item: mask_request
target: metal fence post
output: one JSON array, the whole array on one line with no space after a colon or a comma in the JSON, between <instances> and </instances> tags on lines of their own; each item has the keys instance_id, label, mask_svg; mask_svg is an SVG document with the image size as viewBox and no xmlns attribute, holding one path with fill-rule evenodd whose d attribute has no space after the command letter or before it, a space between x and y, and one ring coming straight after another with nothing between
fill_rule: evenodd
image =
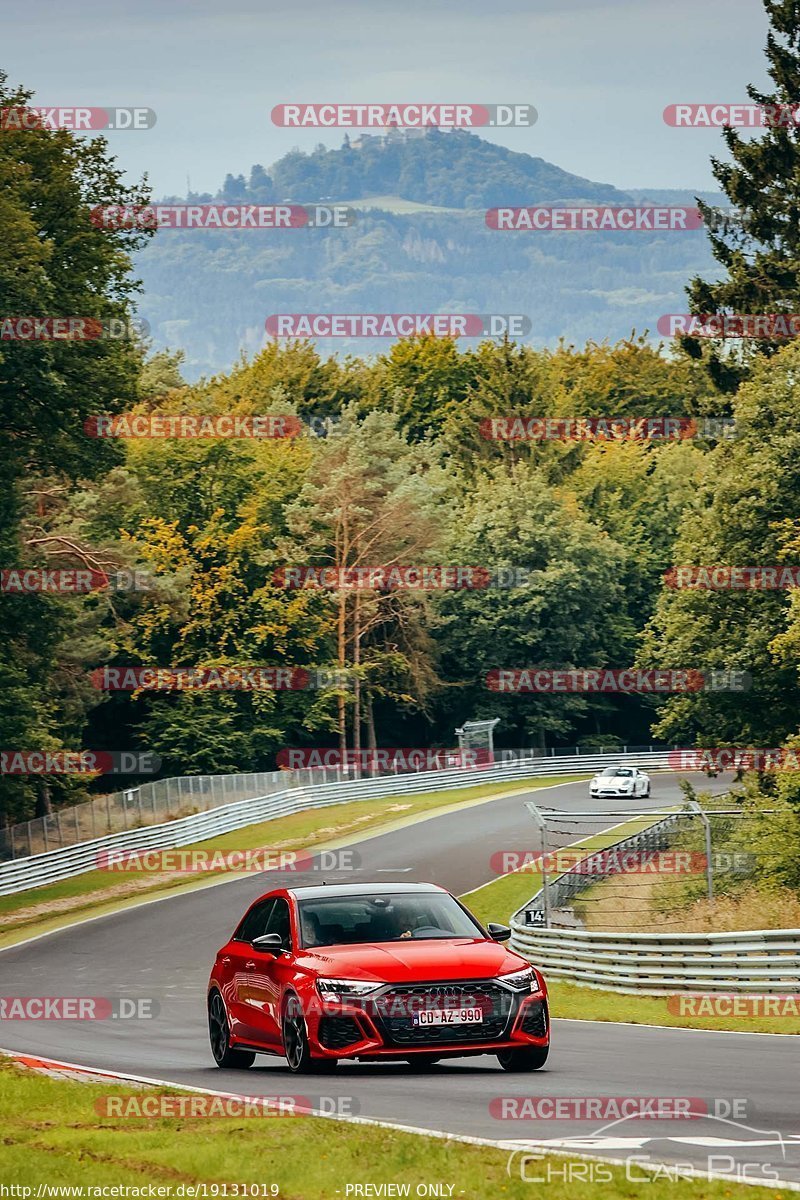
<instances>
[{"instance_id":1,"label":"metal fence post","mask_svg":"<svg viewBox=\"0 0 800 1200\"><path fill-rule=\"evenodd\" d=\"M704 826L704 833L706 860L706 872L708 901L713 904L714 898L713 874L711 825L707 815L697 801L689 801L689 807L695 814L699 816Z\"/></svg>"},{"instance_id":2,"label":"metal fence post","mask_svg":"<svg viewBox=\"0 0 800 1200\"><path fill-rule=\"evenodd\" d=\"M526 802L526 807L530 812L540 831L540 836L542 852L542 866L541 870L543 903L544 907L545 928L551 928L550 904L549 883L547 865L548 848L546 820L538 806L531 802Z\"/></svg>"}]
</instances>

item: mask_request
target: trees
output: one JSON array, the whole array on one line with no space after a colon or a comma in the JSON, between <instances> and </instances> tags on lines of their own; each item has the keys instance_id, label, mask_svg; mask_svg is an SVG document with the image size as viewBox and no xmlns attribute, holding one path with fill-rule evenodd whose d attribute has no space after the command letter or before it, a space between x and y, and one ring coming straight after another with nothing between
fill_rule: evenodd
<instances>
[{"instance_id":1,"label":"trees","mask_svg":"<svg viewBox=\"0 0 800 1200\"><path fill-rule=\"evenodd\" d=\"M430 432L439 433L449 417L461 415L472 372L472 355L461 351L454 339L426 335L397 341L378 361L379 404L393 409L397 414L401 425L414 440L421 440Z\"/></svg>"},{"instance_id":2,"label":"trees","mask_svg":"<svg viewBox=\"0 0 800 1200\"><path fill-rule=\"evenodd\" d=\"M0 288L4 316L68 316L127 321L136 289L129 254L147 235L97 228L90 220L90 209L100 203L144 204L146 191L126 185L103 139L84 140L64 131L38 129L6 130L0 140ZM56 340L4 340L0 349L0 569L55 560L61 565L75 562L64 542L26 539L23 527L26 504L23 483L30 492L34 479L53 472L61 483L80 476L95 477L114 462L113 450L84 436L83 421L96 406L115 412L135 397L141 354L132 339ZM5 633L0 651L0 744L9 747L56 747L80 730L80 705L63 664L72 654L68 642L75 632L76 609L70 600L44 595L0 595L0 626ZM0 776L0 822L29 812L38 794L40 804L49 804L48 781L36 788L26 779ZM0 73L0 108L25 107L32 94L14 86ZM57 794L70 786L55 776L50 784Z\"/></svg>"},{"instance_id":3,"label":"trees","mask_svg":"<svg viewBox=\"0 0 800 1200\"><path fill-rule=\"evenodd\" d=\"M711 744L774 745L797 730L799 697L794 628L796 601L783 591L744 590L740 591L677 590L665 586L645 635L643 662L674 667L705 669L725 667L752 673L752 690L743 694L699 693L670 699L655 732L666 739L708 740ZM753 566L792 562L798 548L793 526L800 501L800 432L798 428L800 345L791 345L771 359L756 359L751 380L741 387L734 401L737 440L717 446L709 455L700 488L683 516L673 556L675 565L714 565Z\"/></svg>"},{"instance_id":4,"label":"trees","mask_svg":"<svg viewBox=\"0 0 800 1200\"><path fill-rule=\"evenodd\" d=\"M287 517L292 540L285 548L297 563L329 566L341 573L368 567L410 566L432 561L447 521L448 481L438 461L437 451L429 444L411 445L398 429L394 415L376 410L359 419L353 407L344 411L342 420L317 447L311 468L296 501L290 506ZM337 689L337 727L341 751L347 749L347 711L352 710L352 747L360 749L362 723L366 721L371 739L375 736L374 698L378 694L412 704L423 700L433 678L429 639L424 635L425 596L400 590L384 592L357 587L336 589L330 599L336 613L336 664L352 681L352 694L344 686ZM398 685L404 676L417 684L412 692Z\"/></svg>"},{"instance_id":5,"label":"trees","mask_svg":"<svg viewBox=\"0 0 800 1200\"><path fill-rule=\"evenodd\" d=\"M800 135L793 119L800 87L800 2L796 0L762 0L770 21L766 50L769 75L775 87L765 93L751 85L746 89L753 102L766 107L768 124L759 138L743 137L732 127L721 131L732 162L712 158L713 173L735 210L731 215L700 202L715 259L724 268L725 277L714 283L695 275L688 289L692 313L797 313L800 300ZM734 390L748 356L730 355L718 347L707 358L714 379L729 390ZM761 353L773 353L779 346L764 340L757 345ZM685 345L696 357L702 353L696 339L685 339Z\"/></svg>"},{"instance_id":6,"label":"trees","mask_svg":"<svg viewBox=\"0 0 800 1200\"><path fill-rule=\"evenodd\" d=\"M601 529L587 521L573 503L559 499L539 469L523 463L508 469L498 466L482 475L462 494L448 540L449 561L477 565L494 573L505 569L512 585L443 594L436 600L441 622L442 673L458 697L453 711L483 717L501 716L503 741L516 736L515 745L542 745L569 737L588 715L610 711L608 700L572 695L500 695L487 688L487 673L495 668L626 666L632 653L634 629L625 612L623 579L626 560L625 550ZM514 584L514 572L525 573Z\"/></svg>"}]
</instances>

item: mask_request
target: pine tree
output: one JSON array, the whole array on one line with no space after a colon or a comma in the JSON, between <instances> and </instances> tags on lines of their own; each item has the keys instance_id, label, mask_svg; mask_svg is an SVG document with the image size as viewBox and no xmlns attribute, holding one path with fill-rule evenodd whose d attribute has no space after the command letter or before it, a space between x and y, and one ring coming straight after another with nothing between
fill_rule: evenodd
<instances>
[{"instance_id":1,"label":"pine tree","mask_svg":"<svg viewBox=\"0 0 800 1200\"><path fill-rule=\"evenodd\" d=\"M712 157L712 172L735 211L716 209L698 200L707 227L713 253L728 275L714 284L695 276L687 289L692 313L703 315L726 312L754 314L800 312L800 125L794 123L800 114L800 0L762 0L770 23L767 41L768 72L775 89L764 94L751 84L746 89L752 102L767 109L766 124L761 137L743 137L735 128L725 127L722 133L732 161L724 162ZM733 391L745 372L750 354L724 352L716 343L709 353L708 365L715 382L724 389ZM682 345L694 357L702 357L699 341L686 337ZM761 341L753 344L761 353L775 353L781 342Z\"/></svg>"}]
</instances>

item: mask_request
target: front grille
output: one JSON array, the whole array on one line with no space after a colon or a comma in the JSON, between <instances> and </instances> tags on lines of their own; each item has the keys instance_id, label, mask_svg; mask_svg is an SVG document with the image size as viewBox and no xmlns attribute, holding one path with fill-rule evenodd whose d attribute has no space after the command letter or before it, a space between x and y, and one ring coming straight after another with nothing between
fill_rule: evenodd
<instances>
[{"instance_id":1,"label":"front grille","mask_svg":"<svg viewBox=\"0 0 800 1200\"><path fill-rule=\"evenodd\" d=\"M511 993L491 981L465 983L399 986L390 988L371 1003L372 1014L380 1026L386 1042L393 1045L458 1044L496 1040L502 1036L508 1024L516 999ZM413 1024L413 1013L421 1008L482 1008L484 1022L473 1024L417 1026Z\"/></svg>"},{"instance_id":2,"label":"front grille","mask_svg":"<svg viewBox=\"0 0 800 1200\"><path fill-rule=\"evenodd\" d=\"M521 1025L521 1031L531 1036L540 1037L546 1036L547 1030L547 1016L546 1005L539 1001L534 1001L527 1005L525 1011Z\"/></svg>"},{"instance_id":3,"label":"front grille","mask_svg":"<svg viewBox=\"0 0 800 1200\"><path fill-rule=\"evenodd\" d=\"M338 1050L364 1039L364 1035L357 1021L351 1017L341 1017L323 1016L320 1021L318 1035L320 1043L327 1049Z\"/></svg>"}]
</instances>

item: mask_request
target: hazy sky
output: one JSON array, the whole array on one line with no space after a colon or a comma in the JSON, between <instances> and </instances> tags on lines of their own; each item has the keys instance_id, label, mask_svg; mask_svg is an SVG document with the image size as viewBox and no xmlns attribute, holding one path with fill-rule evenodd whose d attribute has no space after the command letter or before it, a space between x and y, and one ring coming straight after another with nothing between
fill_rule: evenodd
<instances>
[{"instance_id":1,"label":"hazy sky","mask_svg":"<svg viewBox=\"0 0 800 1200\"><path fill-rule=\"evenodd\" d=\"M760 0L408 0L297 0L293 5L267 0L87 0L65 6L62 0L37 0L27 8L4 0L0 63L12 80L35 89L37 104L144 105L158 112L156 128L110 135L112 148L133 177L148 171L156 194L185 193L187 175L195 191L216 191L227 172L246 173L255 161L267 166L293 146L340 145L344 131L295 131L273 127L269 112L277 102L431 101L534 104L540 116L535 127L485 134L513 149L541 156L572 172L625 187L713 187L708 155L723 152L719 131L669 128L662 122L662 109L672 102L736 102L746 99L745 83L763 83L766 21Z\"/></svg>"}]
</instances>

